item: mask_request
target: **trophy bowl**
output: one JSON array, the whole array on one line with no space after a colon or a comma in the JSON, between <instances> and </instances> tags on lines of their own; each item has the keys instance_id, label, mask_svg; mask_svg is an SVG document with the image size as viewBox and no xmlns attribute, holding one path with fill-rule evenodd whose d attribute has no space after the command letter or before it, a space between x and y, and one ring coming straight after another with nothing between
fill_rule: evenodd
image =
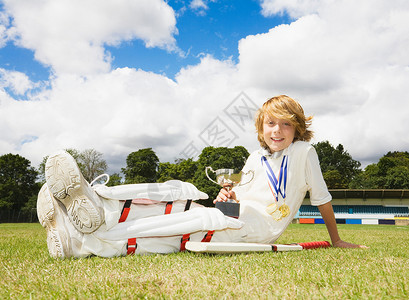
<instances>
[{"instance_id":1,"label":"trophy bowl","mask_svg":"<svg viewBox=\"0 0 409 300\"><path fill-rule=\"evenodd\" d=\"M248 183L253 179L254 175L254 171L251 170L245 173L243 172L237 172L233 169L217 169L215 172L210 166L205 168L205 173L209 180L230 191L233 187L237 186L241 186ZM226 215L231 217L238 218L240 209L240 204L232 199L225 202L219 202L221 201L216 202L215 207L222 211ZM242 176L252 173L252 177L246 182L242 182ZM208 173L209 170L215 174L216 181L211 178Z\"/></svg>"}]
</instances>

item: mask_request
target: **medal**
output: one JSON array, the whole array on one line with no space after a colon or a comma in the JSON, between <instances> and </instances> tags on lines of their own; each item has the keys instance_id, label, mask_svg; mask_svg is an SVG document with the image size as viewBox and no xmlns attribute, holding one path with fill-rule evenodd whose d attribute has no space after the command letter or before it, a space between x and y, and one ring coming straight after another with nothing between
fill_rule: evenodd
<instances>
[{"instance_id":1,"label":"medal","mask_svg":"<svg viewBox=\"0 0 409 300\"><path fill-rule=\"evenodd\" d=\"M265 156L261 156L261 162L266 172L268 180L268 184L271 191L274 197L275 201L271 204L267 206L266 211L269 214L277 221L290 215L290 208L284 203L278 208L278 198L280 194L285 202L286 195L287 173L288 160L288 156L284 155L281 163L279 175L278 180L273 171Z\"/></svg>"},{"instance_id":2,"label":"medal","mask_svg":"<svg viewBox=\"0 0 409 300\"><path fill-rule=\"evenodd\" d=\"M266 212L271 215L276 211L277 211L278 206L276 202L273 203L268 206L267 205Z\"/></svg>"},{"instance_id":3,"label":"medal","mask_svg":"<svg viewBox=\"0 0 409 300\"><path fill-rule=\"evenodd\" d=\"M281 220L283 216L280 210L276 210L276 211L271 214L270 215L275 219L273 220L279 221Z\"/></svg>"},{"instance_id":4,"label":"medal","mask_svg":"<svg viewBox=\"0 0 409 300\"><path fill-rule=\"evenodd\" d=\"M290 208L285 203L279 207L279 211L282 213L282 217L284 218L288 216L290 213Z\"/></svg>"}]
</instances>

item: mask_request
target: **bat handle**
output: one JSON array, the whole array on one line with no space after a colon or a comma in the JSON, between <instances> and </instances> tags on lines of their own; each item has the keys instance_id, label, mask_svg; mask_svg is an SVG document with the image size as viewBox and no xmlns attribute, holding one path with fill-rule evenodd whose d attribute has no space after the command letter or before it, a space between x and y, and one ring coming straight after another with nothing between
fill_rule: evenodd
<instances>
[{"instance_id":1,"label":"bat handle","mask_svg":"<svg viewBox=\"0 0 409 300\"><path fill-rule=\"evenodd\" d=\"M312 242L299 243L297 244L303 247L303 249L307 249L324 248L331 247L331 244L327 241L316 241Z\"/></svg>"}]
</instances>

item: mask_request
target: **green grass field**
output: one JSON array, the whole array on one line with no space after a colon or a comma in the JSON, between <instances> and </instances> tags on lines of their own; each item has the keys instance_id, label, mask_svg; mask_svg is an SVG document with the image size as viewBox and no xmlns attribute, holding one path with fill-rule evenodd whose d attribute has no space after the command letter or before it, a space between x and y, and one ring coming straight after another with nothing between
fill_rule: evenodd
<instances>
[{"instance_id":1,"label":"green grass field","mask_svg":"<svg viewBox=\"0 0 409 300\"><path fill-rule=\"evenodd\" d=\"M95 257L84 259L54 260L47 254L45 230L38 224L0 224L0 299L127 299L131 298L164 299L298 299L409 299L409 226L367 225L339 225L340 234L345 240L368 245L371 249L340 249L334 248L275 253L271 252L233 255L208 255L189 253L180 253L168 255L134 256L107 259ZM329 239L324 225L308 225L292 224L278 242L282 243L301 242Z\"/></svg>"}]
</instances>

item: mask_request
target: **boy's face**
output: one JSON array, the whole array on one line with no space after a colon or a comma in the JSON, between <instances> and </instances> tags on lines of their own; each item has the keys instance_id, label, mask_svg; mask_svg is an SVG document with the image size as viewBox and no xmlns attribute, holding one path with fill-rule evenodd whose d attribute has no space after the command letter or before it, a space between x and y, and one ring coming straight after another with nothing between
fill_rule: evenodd
<instances>
[{"instance_id":1,"label":"boy's face","mask_svg":"<svg viewBox=\"0 0 409 300\"><path fill-rule=\"evenodd\" d=\"M266 115L264 118L263 131L264 140L272 152L277 152L282 150L286 148L293 142L295 135L295 127L287 120L274 118L274 117Z\"/></svg>"}]
</instances>

